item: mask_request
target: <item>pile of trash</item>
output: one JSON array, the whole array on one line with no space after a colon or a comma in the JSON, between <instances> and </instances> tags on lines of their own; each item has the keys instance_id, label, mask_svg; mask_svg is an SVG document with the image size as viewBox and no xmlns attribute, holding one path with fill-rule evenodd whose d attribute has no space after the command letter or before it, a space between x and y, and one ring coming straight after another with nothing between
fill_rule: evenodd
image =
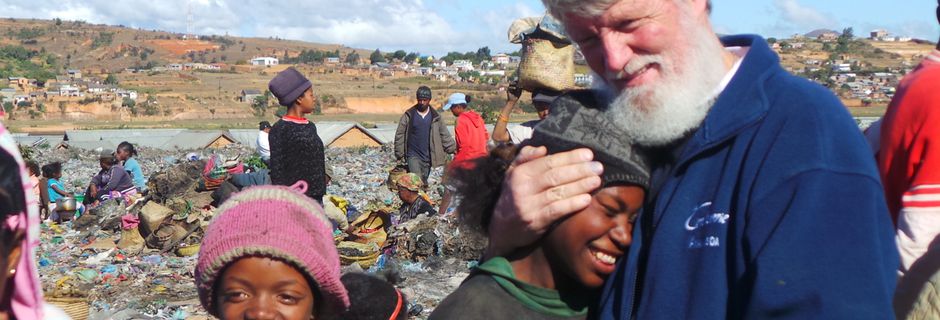
<instances>
[{"instance_id":1,"label":"pile of trash","mask_svg":"<svg viewBox=\"0 0 940 320\"><path fill-rule=\"evenodd\" d=\"M194 284L193 272L203 231L215 213L216 204L201 175L209 159L245 159L254 153L250 148L231 146L223 149L192 152L175 152L141 149L137 159L148 178L148 195L127 201L109 200L70 221L59 224L44 221L37 253L41 280L47 299L69 310L86 310L87 319L207 319L207 312L200 307ZM344 241L345 234L337 230L337 241L342 257L362 257L343 260L347 272L395 273L398 287L412 300L409 308L418 320L426 318L437 304L461 283L482 253L486 241L479 235L462 229L451 215L421 216L396 226L391 226L381 244ZM386 148L327 149L327 163L333 168L333 182L328 186L327 193L347 200L351 212L350 221L381 209L386 214L394 214L402 203L386 184L390 168L394 166L391 150ZM54 161L62 161L64 182L78 190L83 188L98 170L97 152L90 150L58 149L35 150L33 158L42 165ZM441 195L441 169L435 169L429 180L429 194L437 201Z\"/></svg>"}]
</instances>

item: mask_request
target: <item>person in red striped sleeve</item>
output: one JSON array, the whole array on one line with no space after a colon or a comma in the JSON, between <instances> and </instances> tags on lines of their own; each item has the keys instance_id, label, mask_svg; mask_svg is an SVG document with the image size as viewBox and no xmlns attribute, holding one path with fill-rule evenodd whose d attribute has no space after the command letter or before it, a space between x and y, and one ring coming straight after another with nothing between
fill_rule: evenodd
<instances>
[{"instance_id":1,"label":"person in red striped sleeve","mask_svg":"<svg viewBox=\"0 0 940 320\"><path fill-rule=\"evenodd\" d=\"M899 273L901 279L895 295L895 311L899 318L903 318L920 289L934 273L940 270L940 212L940 90L936 90L940 79L940 44L915 69L902 80L897 89L897 93L885 114L881 130L881 148L878 162L883 182L888 206L897 227L897 243L901 258ZM940 6L935 14L940 23Z\"/></svg>"}]
</instances>

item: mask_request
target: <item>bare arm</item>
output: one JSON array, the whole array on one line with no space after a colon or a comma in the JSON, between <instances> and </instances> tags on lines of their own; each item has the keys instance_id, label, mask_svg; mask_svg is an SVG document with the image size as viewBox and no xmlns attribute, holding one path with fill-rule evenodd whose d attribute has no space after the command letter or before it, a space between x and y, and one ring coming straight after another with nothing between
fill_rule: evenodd
<instances>
[{"instance_id":1,"label":"bare arm","mask_svg":"<svg viewBox=\"0 0 940 320\"><path fill-rule=\"evenodd\" d=\"M488 230L490 241L485 254L486 258L508 254L513 250L533 243L557 220L586 207L591 201L590 192L599 187L601 183L600 175L603 171L602 164L593 161L593 153L588 149L580 149L546 156L547 150L543 147L524 147L507 172L506 177L503 182L503 188L494 210Z\"/></svg>"},{"instance_id":2,"label":"bare arm","mask_svg":"<svg viewBox=\"0 0 940 320\"><path fill-rule=\"evenodd\" d=\"M73 195L71 193L64 190L63 190L56 185L51 185L52 189L57 193L62 196L69 196Z\"/></svg>"},{"instance_id":3,"label":"bare arm","mask_svg":"<svg viewBox=\"0 0 940 320\"><path fill-rule=\"evenodd\" d=\"M492 140L499 143L510 142L510 136L507 128L510 115L521 95L522 91L514 86L510 86L507 90L507 103L502 109L495 125L493 132Z\"/></svg>"}]
</instances>

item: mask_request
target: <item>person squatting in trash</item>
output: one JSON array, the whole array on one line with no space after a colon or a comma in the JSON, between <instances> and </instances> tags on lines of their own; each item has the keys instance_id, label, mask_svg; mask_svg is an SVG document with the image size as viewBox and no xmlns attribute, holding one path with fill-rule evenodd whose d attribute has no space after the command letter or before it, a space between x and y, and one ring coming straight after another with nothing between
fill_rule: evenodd
<instances>
[{"instance_id":1,"label":"person squatting in trash","mask_svg":"<svg viewBox=\"0 0 940 320\"><path fill-rule=\"evenodd\" d=\"M286 115L271 128L269 135L271 169L270 174L272 184L287 186L292 185L298 181L304 181L310 186L305 194L318 202L321 202L326 191L324 145L318 134L316 125L304 117L314 111L316 100L312 90L312 82L294 68L289 68L281 72L270 81L269 88L281 105L288 108Z\"/></svg>"},{"instance_id":2,"label":"person squatting in trash","mask_svg":"<svg viewBox=\"0 0 940 320\"><path fill-rule=\"evenodd\" d=\"M432 216L438 214L434 208L430 197L422 191L423 183L421 179L417 174L412 173L408 173L400 176L396 182L398 190L399 197L403 202L397 215L394 220L393 224L397 225L408 221L415 218L421 214L427 214Z\"/></svg>"},{"instance_id":3,"label":"person squatting in trash","mask_svg":"<svg viewBox=\"0 0 940 320\"><path fill-rule=\"evenodd\" d=\"M212 315L221 319L251 319L270 318L303 320L314 319L328 319L344 312L349 305L347 292L340 280L339 256L333 241L330 223L318 203L305 196L306 182L301 181L293 186L260 186L248 188L235 194L218 209L219 213L211 222L202 241L194 276L201 305Z\"/></svg>"},{"instance_id":4,"label":"person squatting in trash","mask_svg":"<svg viewBox=\"0 0 940 320\"><path fill-rule=\"evenodd\" d=\"M434 310L431 319L544 319L582 319L587 317L589 308L596 303L601 287L631 243L633 224L649 185L649 163L645 156L631 146L622 131L611 124L611 120L599 116L593 97L590 92L577 92L564 97L553 107L552 114L534 129L532 138L522 145L543 146L552 154L589 147L605 168L600 187L593 191L590 205L569 217L558 222L538 242L505 255L490 258L477 267L458 289L450 295ZM474 169L455 172L455 185L463 199L458 208L462 222L486 231L506 172L519 150L517 146L502 145L493 150L488 157L477 160Z\"/></svg>"},{"instance_id":5,"label":"person squatting in trash","mask_svg":"<svg viewBox=\"0 0 940 320\"><path fill-rule=\"evenodd\" d=\"M111 150L105 150L100 153L99 162L101 169L92 179L87 192L90 197L86 196L85 201L93 200L103 201L115 198L125 198L137 194L137 190L133 183L132 179L128 173L116 160Z\"/></svg>"}]
</instances>

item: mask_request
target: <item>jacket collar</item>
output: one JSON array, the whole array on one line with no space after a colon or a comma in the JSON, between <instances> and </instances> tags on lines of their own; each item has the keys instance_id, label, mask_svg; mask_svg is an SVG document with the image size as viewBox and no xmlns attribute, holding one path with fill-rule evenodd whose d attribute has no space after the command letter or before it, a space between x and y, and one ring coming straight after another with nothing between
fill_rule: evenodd
<instances>
[{"instance_id":1,"label":"jacket collar","mask_svg":"<svg viewBox=\"0 0 940 320\"><path fill-rule=\"evenodd\" d=\"M436 119L440 117L440 114L435 110L433 106L429 106L430 114L432 116L432 120ZM417 109L417 104L416 104L409 109L410 112L414 112L416 116L418 112Z\"/></svg>"},{"instance_id":2,"label":"jacket collar","mask_svg":"<svg viewBox=\"0 0 940 320\"><path fill-rule=\"evenodd\" d=\"M694 134L680 159L687 159L695 154L729 139L760 120L765 116L769 109L768 103L762 87L766 79L778 72L782 71L779 65L779 59L762 38L755 35L734 35L720 38L725 47L739 46L751 48L743 59L740 67L726 88L720 93L699 129Z\"/></svg>"}]
</instances>

